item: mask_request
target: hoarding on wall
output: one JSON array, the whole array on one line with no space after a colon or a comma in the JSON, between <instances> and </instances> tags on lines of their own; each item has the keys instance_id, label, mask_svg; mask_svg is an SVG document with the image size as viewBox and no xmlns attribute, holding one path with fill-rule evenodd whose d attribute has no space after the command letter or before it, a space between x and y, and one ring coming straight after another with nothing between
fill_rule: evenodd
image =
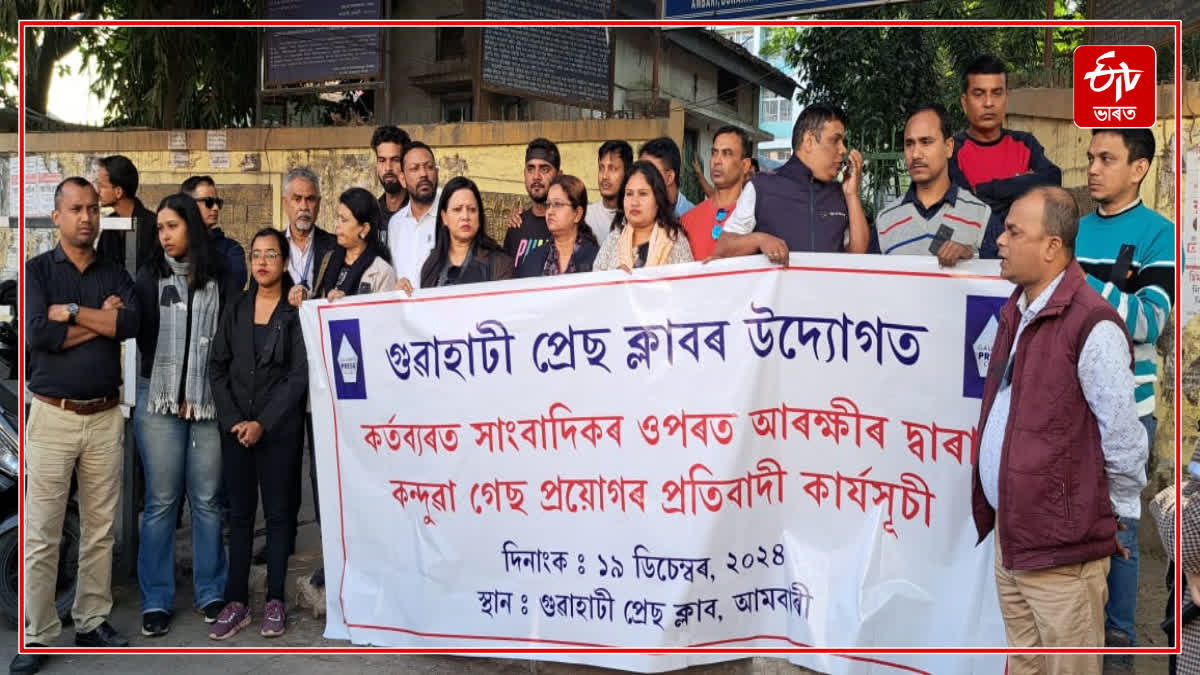
<instances>
[{"instance_id":1,"label":"hoarding on wall","mask_svg":"<svg viewBox=\"0 0 1200 675\"><path fill-rule=\"evenodd\" d=\"M663 0L663 19L672 20L715 19L719 20L736 19L759 19L790 16L856 7L891 4L910 0Z\"/></svg>"},{"instance_id":2,"label":"hoarding on wall","mask_svg":"<svg viewBox=\"0 0 1200 675\"><path fill-rule=\"evenodd\" d=\"M293 28L267 29L266 34L266 69L264 86L271 87L292 83L378 77L381 71L380 29L376 28L332 28L317 26L297 26ZM354 20L378 20L380 16L380 0L266 0L266 18L284 20L319 19Z\"/></svg>"},{"instance_id":3,"label":"hoarding on wall","mask_svg":"<svg viewBox=\"0 0 1200 675\"><path fill-rule=\"evenodd\" d=\"M602 28L552 28L540 27L500 27L483 29L482 89L527 96L531 98L557 100L589 108L608 109L610 93L610 53L608 29ZM485 19L520 19L559 20L604 19L610 17L610 2L590 0L486 0Z\"/></svg>"}]
</instances>

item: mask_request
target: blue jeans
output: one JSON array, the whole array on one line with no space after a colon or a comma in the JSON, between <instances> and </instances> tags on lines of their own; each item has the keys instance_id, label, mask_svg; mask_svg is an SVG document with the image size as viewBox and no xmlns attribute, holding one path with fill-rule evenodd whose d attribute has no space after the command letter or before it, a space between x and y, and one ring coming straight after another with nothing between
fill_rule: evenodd
<instances>
[{"instance_id":1,"label":"blue jeans","mask_svg":"<svg viewBox=\"0 0 1200 675\"><path fill-rule=\"evenodd\" d=\"M221 477L221 447L216 420L192 421L148 411L148 379L138 378L134 432L145 475L146 491L138 554L138 579L143 613L158 611L173 613L175 605L175 539L177 516L185 489L191 517L194 600L198 609L223 598L228 572L228 564L221 536L221 510L217 500Z\"/></svg>"},{"instance_id":2,"label":"blue jeans","mask_svg":"<svg viewBox=\"0 0 1200 675\"><path fill-rule=\"evenodd\" d=\"M1138 645L1135 628L1136 612L1139 580L1138 519L1121 517L1119 521L1127 527L1124 531L1118 530L1117 536L1122 545L1130 550L1130 558L1126 560L1115 553L1111 558L1110 570L1107 578L1108 592L1108 600L1105 607L1106 618L1105 625L1106 630L1114 630L1126 635L1134 646ZM1152 452L1157 423L1156 418L1151 414L1140 418L1147 432Z\"/></svg>"}]
</instances>

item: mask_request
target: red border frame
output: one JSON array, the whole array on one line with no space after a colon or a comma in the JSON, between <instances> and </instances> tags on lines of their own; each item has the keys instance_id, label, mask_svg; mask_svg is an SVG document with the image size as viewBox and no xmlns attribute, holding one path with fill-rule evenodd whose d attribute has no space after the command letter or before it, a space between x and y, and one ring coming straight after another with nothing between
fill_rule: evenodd
<instances>
[{"instance_id":1,"label":"red border frame","mask_svg":"<svg viewBox=\"0 0 1200 675\"><path fill-rule=\"evenodd\" d=\"M553 26L672 27L766 26L878 27L889 26L918 27L1157 27L1174 29L1175 133L1175 216L1177 243L1179 239L1182 207L1182 159L1181 155L1182 111L1182 20L1117 20L1049 21L1027 20L947 21L843 21L825 20L791 21L736 20L726 21L627 21L598 20L553 22ZM23 186L25 153L24 58L25 29L43 27L273 27L304 25L331 27L433 27L451 25L469 27L508 26L545 26L545 21L361 21L174 21L92 20L84 21L18 20L18 174ZM1042 649L1023 651L1004 649L839 649L817 648L791 649L659 649L656 653L780 654L784 653L859 654L987 653L1006 654L1100 653L1181 654L1181 626L1176 623L1175 648L1104 649L1100 650ZM444 649L315 648L124 648L119 653L134 654L292 653L307 654L350 653L447 653ZM1175 368L1175 456L1177 471L1181 464L1181 429L1178 418L1182 397L1180 359L1182 327L1175 321ZM458 649L455 653L468 654L605 653L646 653L638 649ZM19 478L21 526L21 556L24 560L24 350L19 350L20 390L19 430L22 468ZM23 631L19 634L18 653L112 653L112 650L84 648L25 648ZM23 257L25 245L24 229L25 207L24 192L23 188L18 192L19 215L19 248ZM1183 286L1178 244L1176 250L1176 288ZM1176 512L1176 560L1180 552L1180 515ZM24 593L19 596L18 610L24 616ZM24 297L24 277L19 275L19 293ZM1182 584L1182 571L1177 567L1176 588ZM24 325L24 303L21 303L21 320ZM1181 494L1176 480L1176 499ZM857 660L878 661L846 656Z\"/></svg>"}]
</instances>

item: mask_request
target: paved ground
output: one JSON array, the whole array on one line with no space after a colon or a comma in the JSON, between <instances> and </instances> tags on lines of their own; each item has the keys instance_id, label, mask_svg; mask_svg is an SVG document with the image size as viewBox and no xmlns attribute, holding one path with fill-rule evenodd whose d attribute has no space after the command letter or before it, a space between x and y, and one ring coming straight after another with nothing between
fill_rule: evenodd
<instances>
[{"instance_id":1,"label":"paved ground","mask_svg":"<svg viewBox=\"0 0 1200 675\"><path fill-rule=\"evenodd\" d=\"M469 657L382 654L280 655L68 655L53 657L42 673L86 673L90 675L171 673L177 675L223 672L233 675L297 675L301 673L412 673L420 675L451 673L558 675L581 672L608 673L603 669L534 661ZM271 640L259 636L257 620L261 619L265 567L252 568L251 586L257 621L234 638L220 643L208 639L208 625L191 608L192 601L186 529L179 532L180 569L178 574L176 615L169 635L154 639L141 637L136 580L115 587L113 625L130 637L132 646L201 648L220 647L315 647L348 648L350 643L323 639L324 618L314 620L308 611L295 609L296 579L311 573L320 560L320 536L310 503L304 504L296 554L290 557L287 586L290 610L286 635ZM1152 526L1141 528L1142 568L1137 638L1142 646L1166 646L1166 639L1159 626L1166 598L1164 586L1165 556ZM687 675L793 675L813 672L772 659L747 660L688 669ZM1136 673L1165 673L1167 657L1151 655L1135 658ZM0 629L0 664L8 662L16 652L17 634L7 627ZM65 646L73 645L73 630L68 624L58 644ZM265 539L260 519L256 551ZM304 498L311 498L305 469Z\"/></svg>"}]
</instances>

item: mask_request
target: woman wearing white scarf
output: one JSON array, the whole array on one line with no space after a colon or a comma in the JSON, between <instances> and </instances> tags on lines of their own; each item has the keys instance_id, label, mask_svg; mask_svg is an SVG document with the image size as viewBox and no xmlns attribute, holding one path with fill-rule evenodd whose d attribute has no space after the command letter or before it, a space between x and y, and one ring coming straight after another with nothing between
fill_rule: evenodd
<instances>
[{"instance_id":1,"label":"woman wearing white scarf","mask_svg":"<svg viewBox=\"0 0 1200 675\"><path fill-rule=\"evenodd\" d=\"M633 164L618 194L618 206L614 224L618 234L606 238L593 264L593 270L624 269L628 271L640 267L692 262L693 258L687 237L670 204L664 180L654 165L644 160Z\"/></svg>"},{"instance_id":2,"label":"woman wearing white scarf","mask_svg":"<svg viewBox=\"0 0 1200 675\"><path fill-rule=\"evenodd\" d=\"M138 577L143 618L142 635L158 637L167 633L175 604L175 536L177 516L185 490L190 505L195 607L214 621L222 606L228 563L221 538L221 510L217 500L221 475L221 446L209 373L210 351L227 294L225 265L216 253L194 200L183 193L164 198L157 211L159 251L139 272L135 285L142 312L138 343L141 359L133 430L144 469L146 491L138 554Z\"/></svg>"}]
</instances>

